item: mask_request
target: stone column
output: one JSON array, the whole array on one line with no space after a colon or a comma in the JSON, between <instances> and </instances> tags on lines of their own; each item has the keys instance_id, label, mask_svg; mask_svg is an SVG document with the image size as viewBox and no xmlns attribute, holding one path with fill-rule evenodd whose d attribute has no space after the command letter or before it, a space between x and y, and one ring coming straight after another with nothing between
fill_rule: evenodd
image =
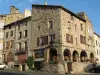
<instances>
[{"instance_id":1,"label":"stone column","mask_svg":"<svg viewBox=\"0 0 100 75\"><path fill-rule=\"evenodd\" d=\"M29 68L27 64L25 64L25 70L26 72Z\"/></svg>"},{"instance_id":2,"label":"stone column","mask_svg":"<svg viewBox=\"0 0 100 75\"><path fill-rule=\"evenodd\" d=\"M49 50L51 49L48 49L44 51L44 59L45 61L43 62L48 63L50 58L49 55Z\"/></svg>"},{"instance_id":3,"label":"stone column","mask_svg":"<svg viewBox=\"0 0 100 75\"><path fill-rule=\"evenodd\" d=\"M19 64L19 71L22 71L22 66L23 65Z\"/></svg>"}]
</instances>

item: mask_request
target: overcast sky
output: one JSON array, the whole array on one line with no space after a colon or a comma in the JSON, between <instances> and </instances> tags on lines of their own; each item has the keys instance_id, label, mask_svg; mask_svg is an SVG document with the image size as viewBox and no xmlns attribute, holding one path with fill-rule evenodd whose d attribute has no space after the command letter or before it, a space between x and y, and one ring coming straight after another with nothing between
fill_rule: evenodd
<instances>
[{"instance_id":1,"label":"overcast sky","mask_svg":"<svg viewBox=\"0 0 100 75\"><path fill-rule=\"evenodd\" d=\"M96 33L100 34L100 28L99 30L100 26L100 0L47 0L48 2L48 4L53 5L61 5L75 13L82 12L83 11L87 14L94 26L94 29ZM0 14L8 14L9 13L10 5L13 5L17 7L17 9L18 7L20 11L23 12L25 8L30 9L31 11L32 4L44 4L44 1L46 0L0 0Z\"/></svg>"}]
</instances>

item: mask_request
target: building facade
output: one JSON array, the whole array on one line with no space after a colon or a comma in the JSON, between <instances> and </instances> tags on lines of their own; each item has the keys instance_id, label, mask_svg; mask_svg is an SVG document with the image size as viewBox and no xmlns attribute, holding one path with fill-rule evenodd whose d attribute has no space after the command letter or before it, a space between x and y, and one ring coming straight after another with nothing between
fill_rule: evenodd
<instances>
[{"instance_id":1,"label":"building facade","mask_svg":"<svg viewBox=\"0 0 100 75\"><path fill-rule=\"evenodd\" d=\"M6 62L13 61L15 57L11 57L14 56L15 46L15 30L16 32L15 28L16 29L14 25L18 24L17 25L19 24L19 20L20 21L27 17L28 17L32 14L29 13L32 11L26 10L25 9L24 13L23 15L20 11L19 13L19 9L18 9L14 6L10 6L10 14L2 15L1 15L0 19L2 16L4 24L5 25L4 30L4 36L5 34L4 39L4 46L3 57L3 61ZM17 22L18 20L18 23L15 22ZM9 55L10 53L10 57Z\"/></svg>"},{"instance_id":2,"label":"building facade","mask_svg":"<svg viewBox=\"0 0 100 75\"><path fill-rule=\"evenodd\" d=\"M3 49L3 38L4 34L3 29L4 23L5 15L0 15L0 63L4 63L1 61L3 61L2 57Z\"/></svg>"},{"instance_id":3,"label":"building facade","mask_svg":"<svg viewBox=\"0 0 100 75\"><path fill-rule=\"evenodd\" d=\"M94 33L95 46L96 57L98 60L100 65L100 36L96 33Z\"/></svg>"},{"instance_id":4,"label":"building facade","mask_svg":"<svg viewBox=\"0 0 100 75\"><path fill-rule=\"evenodd\" d=\"M50 61L72 61L76 62L78 61L85 62L89 60L90 62L94 61L95 52L95 48L93 42L94 44L93 28L92 24L89 20L87 16L83 13L79 13L78 15L75 14L69 10L61 6L47 5L32 5L32 29L31 44L31 48L33 51L33 55L35 59L36 62L39 62L37 61L48 63Z\"/></svg>"},{"instance_id":5,"label":"building facade","mask_svg":"<svg viewBox=\"0 0 100 75\"><path fill-rule=\"evenodd\" d=\"M27 47L30 45L27 43L31 42L29 40L30 33L30 29L29 29L31 21L30 22L31 18L32 17L29 17L22 19L18 21L8 24L4 26L4 51L3 52L4 62L8 62L6 63L10 62L14 62L20 64L24 63L26 61L28 54L27 54L30 47Z\"/></svg>"}]
</instances>

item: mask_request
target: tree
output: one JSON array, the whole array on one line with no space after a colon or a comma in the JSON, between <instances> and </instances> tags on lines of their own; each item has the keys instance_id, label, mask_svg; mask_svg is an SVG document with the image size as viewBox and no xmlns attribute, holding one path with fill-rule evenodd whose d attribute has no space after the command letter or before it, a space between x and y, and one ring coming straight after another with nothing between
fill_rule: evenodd
<instances>
[{"instance_id":1,"label":"tree","mask_svg":"<svg viewBox=\"0 0 100 75\"><path fill-rule=\"evenodd\" d=\"M29 68L29 69L33 69L34 67L33 66L34 64L34 60L33 56L29 56L26 62Z\"/></svg>"}]
</instances>

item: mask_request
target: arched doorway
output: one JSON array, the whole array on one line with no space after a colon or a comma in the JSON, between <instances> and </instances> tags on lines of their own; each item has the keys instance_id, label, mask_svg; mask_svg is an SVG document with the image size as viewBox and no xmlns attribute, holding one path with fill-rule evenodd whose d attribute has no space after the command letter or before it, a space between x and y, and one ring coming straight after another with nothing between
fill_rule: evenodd
<instances>
[{"instance_id":1,"label":"arched doorway","mask_svg":"<svg viewBox=\"0 0 100 75\"><path fill-rule=\"evenodd\" d=\"M73 62L77 62L79 59L79 55L77 51L75 51L77 50L73 51Z\"/></svg>"},{"instance_id":2,"label":"arched doorway","mask_svg":"<svg viewBox=\"0 0 100 75\"><path fill-rule=\"evenodd\" d=\"M53 48L51 48L49 52L50 57L50 61L57 61L57 50Z\"/></svg>"},{"instance_id":3,"label":"arched doorway","mask_svg":"<svg viewBox=\"0 0 100 75\"><path fill-rule=\"evenodd\" d=\"M81 51L80 58L81 62L85 62L87 59L87 53L85 51Z\"/></svg>"},{"instance_id":4,"label":"arched doorway","mask_svg":"<svg viewBox=\"0 0 100 75\"><path fill-rule=\"evenodd\" d=\"M94 60L94 54L92 53L90 53L90 62L93 62Z\"/></svg>"},{"instance_id":5,"label":"arched doorway","mask_svg":"<svg viewBox=\"0 0 100 75\"><path fill-rule=\"evenodd\" d=\"M7 62L13 62L14 60L14 54L11 52L9 52L7 56Z\"/></svg>"},{"instance_id":6,"label":"arched doorway","mask_svg":"<svg viewBox=\"0 0 100 75\"><path fill-rule=\"evenodd\" d=\"M71 54L70 50L66 49L64 51L64 60L67 61L71 61Z\"/></svg>"}]
</instances>

